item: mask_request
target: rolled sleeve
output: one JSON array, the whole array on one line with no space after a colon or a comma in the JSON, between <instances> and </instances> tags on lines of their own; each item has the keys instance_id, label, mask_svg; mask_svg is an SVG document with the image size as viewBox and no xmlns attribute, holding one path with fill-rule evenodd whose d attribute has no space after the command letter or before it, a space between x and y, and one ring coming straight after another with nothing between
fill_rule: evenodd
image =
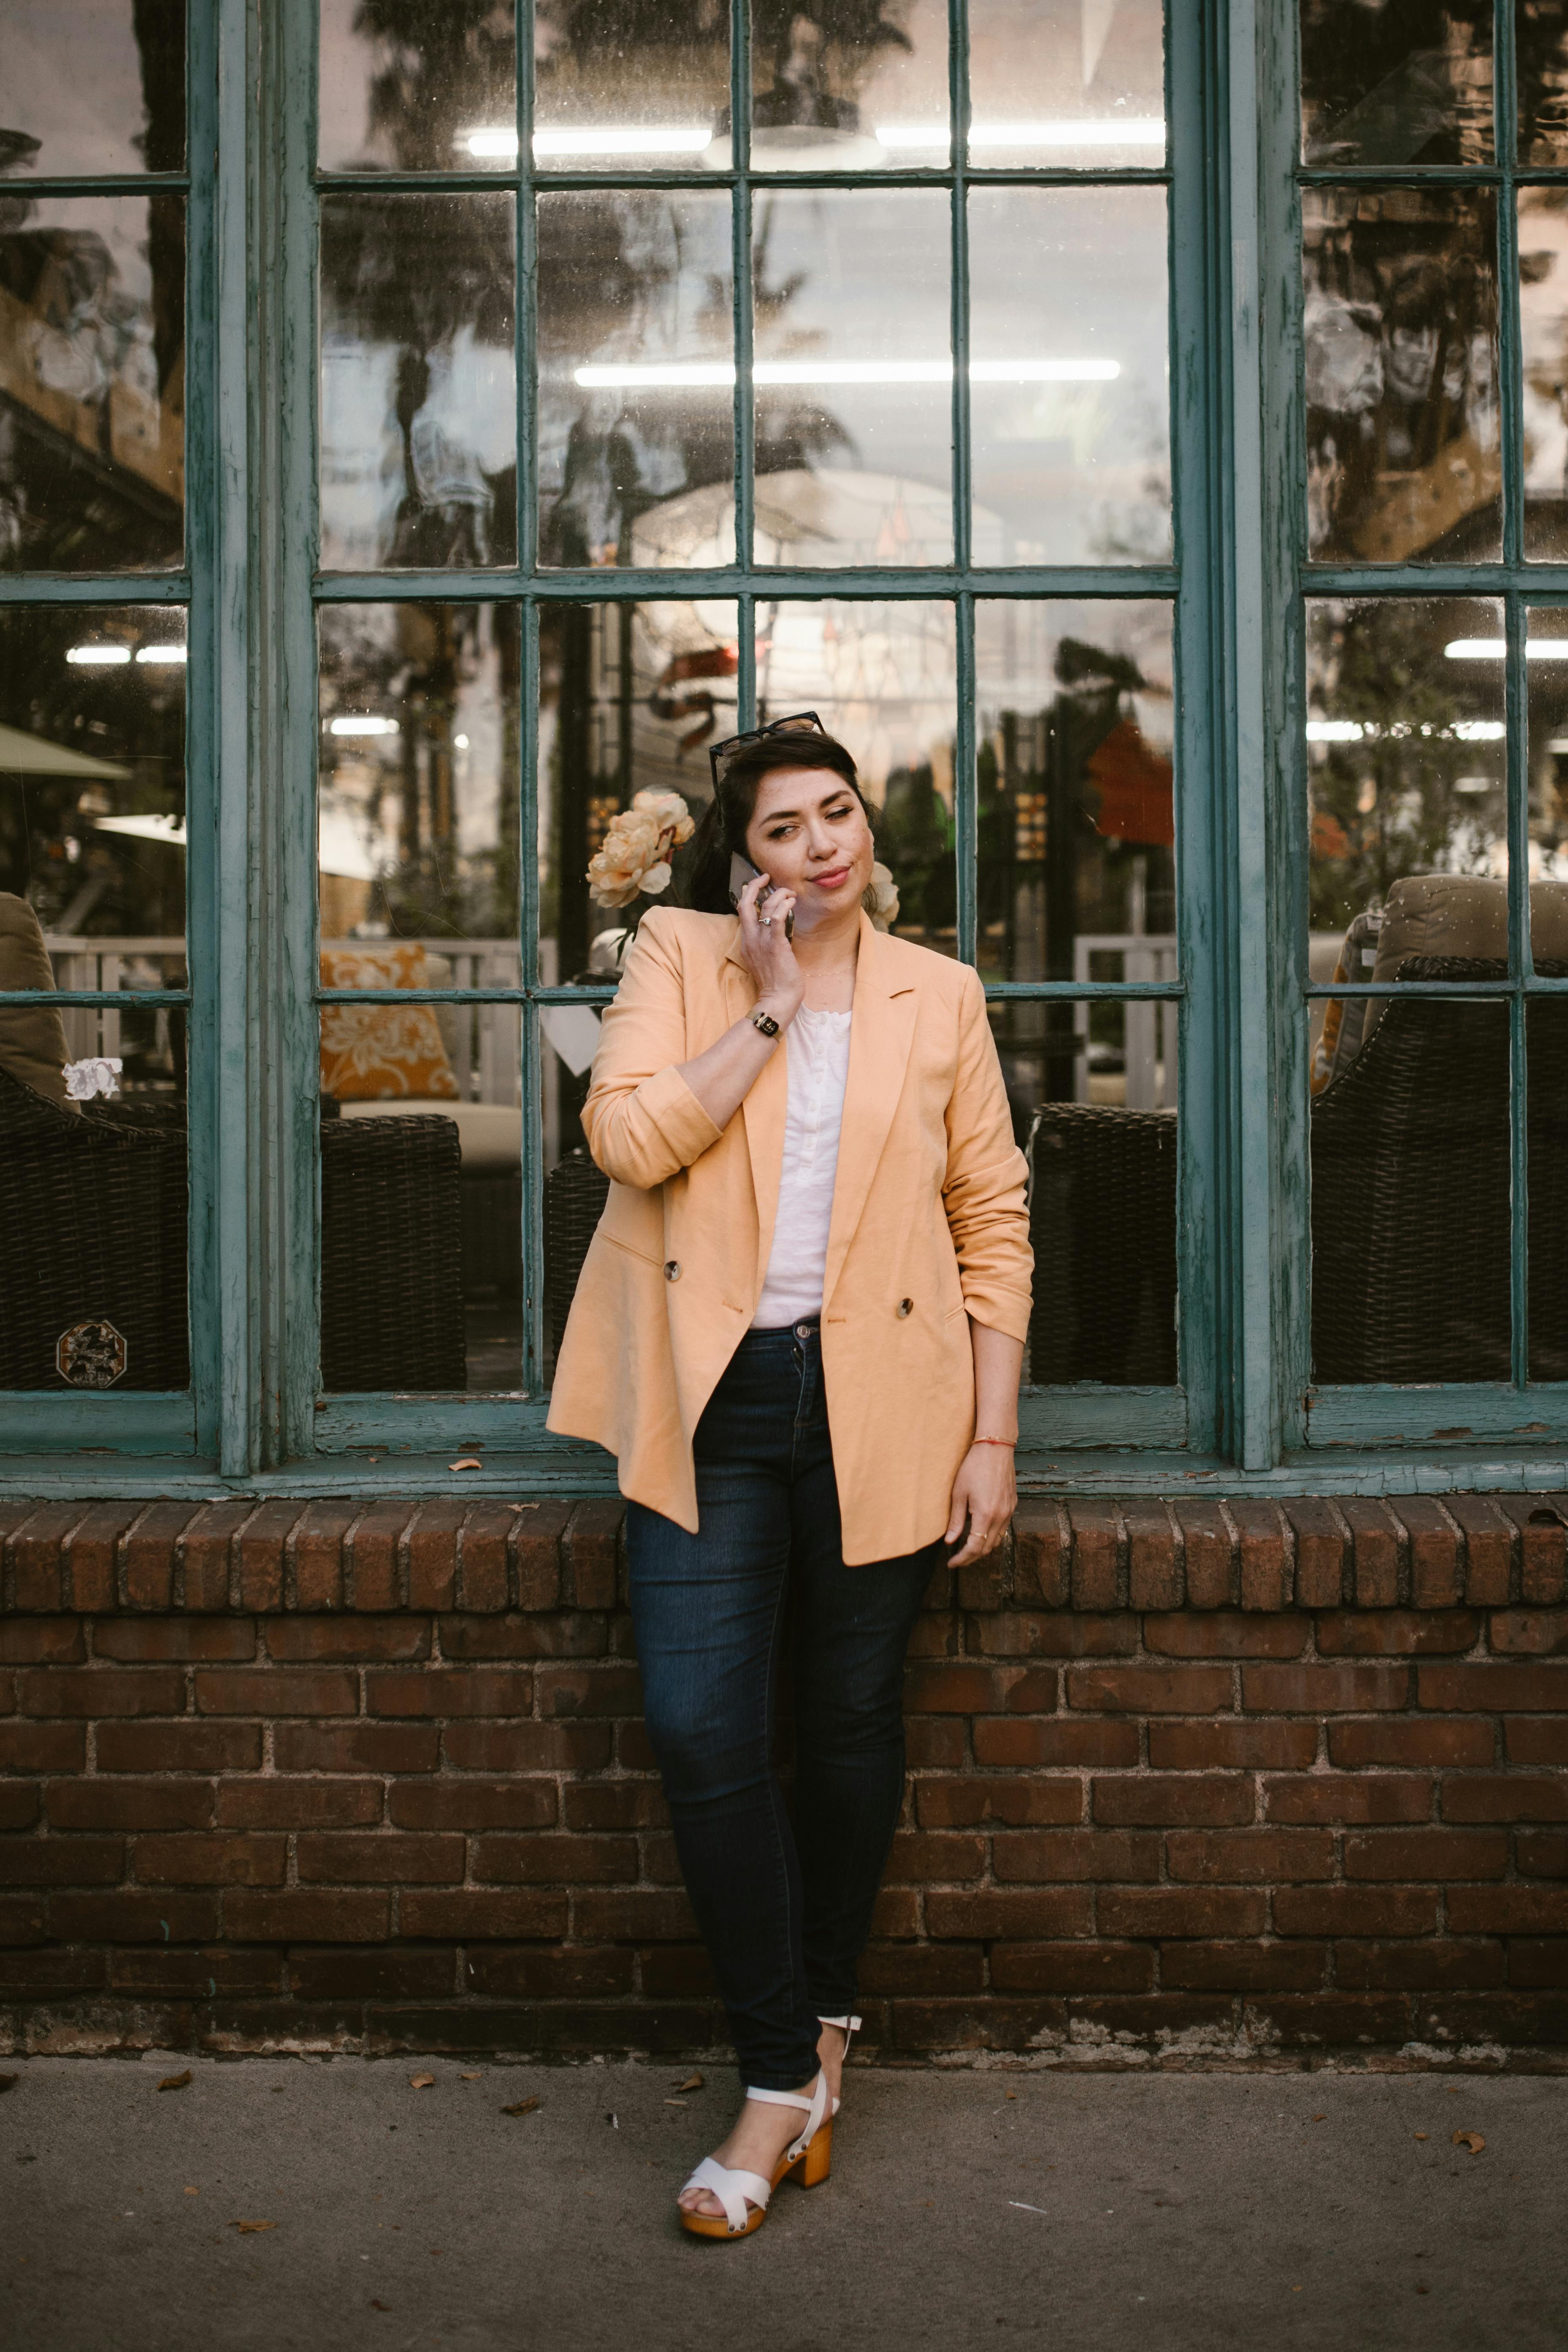
<instances>
[{"instance_id":1,"label":"rolled sleeve","mask_svg":"<svg viewBox=\"0 0 1568 2352\"><path fill-rule=\"evenodd\" d=\"M613 1181L642 1190L652 1190L700 1158L722 1133L700 1104L677 1066L687 1057L684 987L677 938L667 935L657 909L646 916L629 951L616 998L605 1013L582 1119L593 1159Z\"/></svg>"}]
</instances>

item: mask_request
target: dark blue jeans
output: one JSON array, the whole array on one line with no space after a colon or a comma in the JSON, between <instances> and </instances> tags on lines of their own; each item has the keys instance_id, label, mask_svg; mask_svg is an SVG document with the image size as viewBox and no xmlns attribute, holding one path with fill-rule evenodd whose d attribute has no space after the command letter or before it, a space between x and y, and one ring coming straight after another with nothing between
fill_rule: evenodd
<instances>
[{"instance_id":1,"label":"dark blue jeans","mask_svg":"<svg viewBox=\"0 0 1568 2352\"><path fill-rule=\"evenodd\" d=\"M901 1685L905 1650L927 1581L946 1550L941 1540L915 1555L853 1568L845 1566L816 1326L748 1333L715 1391L694 1436L700 1530L695 1536L635 1501L627 1510L631 1600L649 1736L661 1769L684 1876L729 2015L743 2084L790 2090L816 2074L819 2016L844 2014L855 2002L856 1971L901 1801L904 1768ZM789 1591L792 1598L795 1771L793 1828L772 1763L775 1692Z\"/></svg>"}]
</instances>

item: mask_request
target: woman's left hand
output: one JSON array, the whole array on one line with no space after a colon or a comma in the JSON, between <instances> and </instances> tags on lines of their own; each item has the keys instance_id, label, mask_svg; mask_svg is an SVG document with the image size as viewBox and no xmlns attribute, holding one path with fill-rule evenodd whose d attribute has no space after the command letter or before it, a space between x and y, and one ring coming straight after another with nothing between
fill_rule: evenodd
<instances>
[{"instance_id":1,"label":"woman's left hand","mask_svg":"<svg viewBox=\"0 0 1568 2352\"><path fill-rule=\"evenodd\" d=\"M952 1545L963 1533L967 1521L968 1534L962 1549L951 1556L949 1565L955 1568L974 1561L994 1549L1004 1538L1016 1504L1014 1452L1007 1446L973 1444L965 1456L954 1482L945 1541Z\"/></svg>"}]
</instances>

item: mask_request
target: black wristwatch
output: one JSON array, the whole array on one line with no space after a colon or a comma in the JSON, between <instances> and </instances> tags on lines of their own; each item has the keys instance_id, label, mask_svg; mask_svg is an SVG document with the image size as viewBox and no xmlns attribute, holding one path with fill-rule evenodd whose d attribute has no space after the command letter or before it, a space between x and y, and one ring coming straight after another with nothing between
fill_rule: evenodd
<instances>
[{"instance_id":1,"label":"black wristwatch","mask_svg":"<svg viewBox=\"0 0 1568 2352\"><path fill-rule=\"evenodd\" d=\"M749 1017L752 1025L766 1037L773 1038L780 1034L780 1024L770 1015L759 1007L754 1010Z\"/></svg>"}]
</instances>

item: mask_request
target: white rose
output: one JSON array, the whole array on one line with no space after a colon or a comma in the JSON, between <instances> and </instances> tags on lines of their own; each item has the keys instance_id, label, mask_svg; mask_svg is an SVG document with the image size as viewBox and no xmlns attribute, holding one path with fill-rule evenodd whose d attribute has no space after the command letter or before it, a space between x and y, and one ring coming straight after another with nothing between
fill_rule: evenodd
<instances>
[{"instance_id":1,"label":"white rose","mask_svg":"<svg viewBox=\"0 0 1568 2352\"><path fill-rule=\"evenodd\" d=\"M875 928L886 932L897 919L900 904L900 894L893 876L886 866L879 862L873 864L871 879L864 897L864 902Z\"/></svg>"}]
</instances>

